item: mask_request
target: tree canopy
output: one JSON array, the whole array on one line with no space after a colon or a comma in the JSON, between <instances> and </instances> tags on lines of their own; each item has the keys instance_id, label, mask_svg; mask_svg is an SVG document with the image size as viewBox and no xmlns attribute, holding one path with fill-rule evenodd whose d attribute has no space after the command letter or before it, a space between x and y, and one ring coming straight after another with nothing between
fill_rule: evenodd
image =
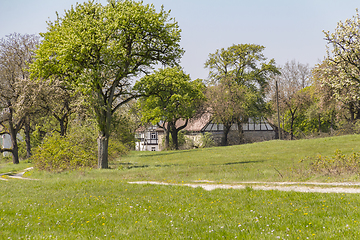
<instances>
[{"instance_id":1,"label":"tree canopy","mask_svg":"<svg viewBox=\"0 0 360 240\"><path fill-rule=\"evenodd\" d=\"M239 131L240 142L242 142L242 122L246 122L249 117L258 118L266 112L265 94L270 77L279 72L275 65L275 62L272 58L269 62L262 53L265 47L254 44L240 44L231 46L226 49L222 48L209 56L204 66L209 69L209 84L215 87L207 92L211 98L209 105L212 110L217 122L223 124L229 131L232 123L237 123ZM227 133L224 133L223 145L227 143ZM220 111L220 107L225 108ZM215 98L217 94L219 99Z\"/></svg>"},{"instance_id":2,"label":"tree canopy","mask_svg":"<svg viewBox=\"0 0 360 240\"><path fill-rule=\"evenodd\" d=\"M177 62L182 55L183 51L179 46L180 36L180 30L177 24L163 8L157 13L153 5L144 5L140 2L128 0L120 1L110 0L106 7L92 1L81 4L77 4L66 11L63 17L58 16L56 21L48 23L48 32L41 34L43 40L36 52L36 60L32 66L33 77L44 78L57 78L85 94L87 99L91 104L95 113L99 129L98 146L99 153L98 162L99 168L108 168L107 152L112 115L117 109L137 95L132 91L131 78L141 73L150 71L153 65L160 63L164 65L171 65Z\"/></svg>"},{"instance_id":3,"label":"tree canopy","mask_svg":"<svg viewBox=\"0 0 360 240\"><path fill-rule=\"evenodd\" d=\"M205 67L209 69L209 78L211 83L215 83L220 81L225 77L231 76L239 85L243 85L253 90L259 91L263 93L267 84L267 82L271 74L278 73L278 71L275 65L275 60L273 59L267 62L265 57L262 52L265 48L264 46L253 44L241 44L235 45L235 44L225 49L219 49L214 53L209 55L208 59L205 63Z\"/></svg>"},{"instance_id":4,"label":"tree canopy","mask_svg":"<svg viewBox=\"0 0 360 240\"><path fill-rule=\"evenodd\" d=\"M34 97L37 95L34 92L34 84L30 81L28 81L28 64L33 60L33 52L40 39L34 35L23 35L14 33L0 40L0 113L1 111L0 123L2 127L0 135L7 134L11 135L11 149L0 149L0 152L11 152L13 157L13 163L15 164L19 163L18 150L17 135L24 125L27 130L29 126L29 116L33 110ZM30 154L30 140L29 131L24 131L26 132L26 139L29 156Z\"/></svg>"},{"instance_id":5,"label":"tree canopy","mask_svg":"<svg viewBox=\"0 0 360 240\"><path fill-rule=\"evenodd\" d=\"M349 110L351 115L351 119L354 120L356 112L356 118L360 120L360 54L359 56L360 48L360 16L357 10L357 14L352 19L348 19L344 22L339 21L334 32L324 31L325 37L329 46L327 58L324 61L322 65L317 67L317 73L321 76L320 80L323 85L330 89L334 99L345 104L345 105Z\"/></svg>"},{"instance_id":6,"label":"tree canopy","mask_svg":"<svg viewBox=\"0 0 360 240\"><path fill-rule=\"evenodd\" d=\"M223 133L222 144L224 146L228 145L228 134L233 124L238 123L239 136L240 143L242 140L242 127L241 123L244 121L247 121L249 116L255 116L254 109L256 112L256 106L257 96L245 86L241 86L235 82L232 78L228 77L223 79L220 83L215 86L211 86L207 88L206 95L208 101L206 105L208 110L212 115L212 121L218 124L222 124L224 127Z\"/></svg>"},{"instance_id":7,"label":"tree canopy","mask_svg":"<svg viewBox=\"0 0 360 240\"><path fill-rule=\"evenodd\" d=\"M151 122L158 125L166 131L166 139L165 144L168 148L169 140L169 133L171 134L175 150L178 149L177 135L179 131L187 126L188 120L194 116L200 103L205 99L203 92L204 90L204 86L200 79L191 82L190 76L186 74L178 67L161 69L150 75L143 77L140 81L135 84L135 89L142 93L145 96L140 99L142 115L142 120L145 122ZM180 120L185 120L179 125Z\"/></svg>"},{"instance_id":8,"label":"tree canopy","mask_svg":"<svg viewBox=\"0 0 360 240\"><path fill-rule=\"evenodd\" d=\"M273 107L275 110L276 96L276 89L275 84L278 83L278 99L283 122L282 128L285 129L285 118L287 117L289 120L289 127L291 141L294 137L294 123L300 115L303 108L308 105L310 100L310 96L309 91L303 89L310 86L311 70L307 64L302 64L293 60L285 63L280 69L281 75L277 75L272 78L269 82L269 96L272 101L274 105Z\"/></svg>"}]
</instances>

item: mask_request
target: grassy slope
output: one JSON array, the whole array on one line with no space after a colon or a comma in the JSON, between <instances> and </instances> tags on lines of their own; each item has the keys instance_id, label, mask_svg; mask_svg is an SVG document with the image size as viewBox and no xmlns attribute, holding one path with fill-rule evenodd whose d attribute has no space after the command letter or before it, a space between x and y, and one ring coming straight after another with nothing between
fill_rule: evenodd
<instances>
[{"instance_id":1,"label":"grassy slope","mask_svg":"<svg viewBox=\"0 0 360 240\"><path fill-rule=\"evenodd\" d=\"M337 137L292 141L273 141L226 147L219 147L186 151L148 152L134 152L129 156L124 158L119 162L114 163L113 168L132 168L120 174L124 177L130 179L178 181L177 182L205 179L221 182L248 181L283 181L288 180L292 181L305 180L330 180L325 178L317 179L311 178L293 173L290 169L298 166L300 160L307 156L322 155L333 155L336 149L340 149L345 153L349 153L353 151L360 151L360 135L349 135ZM355 176L349 176L352 180Z\"/></svg>"},{"instance_id":2,"label":"grassy slope","mask_svg":"<svg viewBox=\"0 0 360 240\"><path fill-rule=\"evenodd\" d=\"M273 169L274 165L280 172L285 172L302 157L315 154L330 155L338 148L344 152L359 151L360 136L355 135L335 138L307 140L289 142L275 141L222 148L202 149L178 152L134 153L112 166L116 169L104 170L78 171L55 174L32 172L27 176L42 179L38 181L15 180L0 181L0 239L76 239L179 239L189 238L198 239L279 239L356 239L360 234L360 196L356 194L330 194L243 190L222 190L206 191L200 188L172 186L134 185L126 183L130 180L164 180L173 181L201 179L224 181L251 180L281 180L278 173ZM287 178L291 179L293 174L286 174Z\"/></svg>"}]
</instances>

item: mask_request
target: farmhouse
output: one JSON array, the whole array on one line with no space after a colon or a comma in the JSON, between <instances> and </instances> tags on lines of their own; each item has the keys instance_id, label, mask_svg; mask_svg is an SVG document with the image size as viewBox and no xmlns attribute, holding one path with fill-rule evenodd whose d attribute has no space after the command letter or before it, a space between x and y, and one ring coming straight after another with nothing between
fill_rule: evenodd
<instances>
[{"instance_id":1,"label":"farmhouse","mask_svg":"<svg viewBox=\"0 0 360 240\"><path fill-rule=\"evenodd\" d=\"M223 136L224 126L213 122L210 114L204 114L199 118L190 120L184 131L187 138L192 140L197 146L201 145L200 141L201 135L207 132L211 133L214 140L217 145L220 145ZM277 130L275 126L267 121L263 118L256 121L250 118L246 123L242 124L243 142L241 143L247 143L271 140L277 138ZM161 151L163 148L163 141L165 134L164 130L156 125L152 125L148 127L142 127L136 130L136 150L141 151ZM240 144L239 132L237 124L233 124L228 135L228 141L229 145L233 145ZM179 121L179 125L183 125L184 121Z\"/></svg>"}]
</instances>

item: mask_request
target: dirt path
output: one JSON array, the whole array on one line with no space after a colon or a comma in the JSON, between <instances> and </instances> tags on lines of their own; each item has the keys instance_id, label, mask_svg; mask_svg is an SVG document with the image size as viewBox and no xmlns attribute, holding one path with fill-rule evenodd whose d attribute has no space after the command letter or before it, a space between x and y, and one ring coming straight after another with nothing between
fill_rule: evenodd
<instances>
[{"instance_id":1,"label":"dirt path","mask_svg":"<svg viewBox=\"0 0 360 240\"><path fill-rule=\"evenodd\" d=\"M178 183L170 183L151 181L144 181L128 182L131 184L149 184L158 185L181 186L186 186L195 188L197 187L201 187L204 189L209 191L217 189L245 189L246 187L250 187L255 190L273 190L286 191L305 192L328 193L360 193L360 182L337 182L331 183L309 182L236 182L229 184L218 184L213 181L207 180L200 180L193 183L186 183L182 184ZM36 180L38 179L25 178L23 177L24 173L33 169L33 166L15 174L10 173L6 173L0 174L0 180L8 181L8 178L28 180Z\"/></svg>"},{"instance_id":2,"label":"dirt path","mask_svg":"<svg viewBox=\"0 0 360 240\"><path fill-rule=\"evenodd\" d=\"M331 183L299 182L239 182L231 184L211 184L210 185L211 181L205 181L208 183L189 183L183 184L169 183L150 181L140 181L136 182L128 182L131 184L148 184L163 185L186 186L195 188L197 187L201 187L206 190L210 191L216 189L245 189L246 187L250 187L255 190L274 190L285 191L306 192L329 193L360 193L360 187L358 188L355 186L360 186L360 183Z\"/></svg>"},{"instance_id":3,"label":"dirt path","mask_svg":"<svg viewBox=\"0 0 360 240\"><path fill-rule=\"evenodd\" d=\"M6 173L0 174L0 180L3 180L8 181L7 177L8 178L20 179L27 180L36 180L38 179L25 178L23 177L24 173L33 169L33 167L29 167L18 173L12 174L14 173L8 172L10 173Z\"/></svg>"}]
</instances>

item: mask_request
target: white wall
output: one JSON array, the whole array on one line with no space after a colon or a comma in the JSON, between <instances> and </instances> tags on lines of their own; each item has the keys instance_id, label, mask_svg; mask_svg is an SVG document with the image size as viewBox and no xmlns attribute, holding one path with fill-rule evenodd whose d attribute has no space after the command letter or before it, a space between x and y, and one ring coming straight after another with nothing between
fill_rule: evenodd
<instances>
[{"instance_id":1,"label":"white wall","mask_svg":"<svg viewBox=\"0 0 360 240\"><path fill-rule=\"evenodd\" d=\"M159 151L159 146L157 145L145 145L144 142L136 142L136 148L135 146L136 151Z\"/></svg>"},{"instance_id":2,"label":"white wall","mask_svg":"<svg viewBox=\"0 0 360 240\"><path fill-rule=\"evenodd\" d=\"M6 134L1 136L0 135L1 139L1 142L2 148L11 148L11 139L10 135ZM9 156L12 154L9 152L3 152L3 156L6 157L4 156Z\"/></svg>"}]
</instances>

